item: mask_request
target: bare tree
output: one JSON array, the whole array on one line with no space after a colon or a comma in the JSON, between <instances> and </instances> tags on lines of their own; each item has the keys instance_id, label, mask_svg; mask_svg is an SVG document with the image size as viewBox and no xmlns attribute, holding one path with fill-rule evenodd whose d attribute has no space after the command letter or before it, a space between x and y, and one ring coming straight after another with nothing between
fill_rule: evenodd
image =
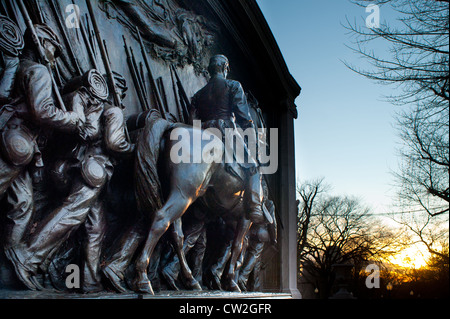
<instances>
[{"instance_id":1,"label":"bare tree","mask_svg":"<svg viewBox=\"0 0 450 319\"><path fill-rule=\"evenodd\" d=\"M329 190L330 186L324 183L324 178L314 180L310 181L300 182L298 187L297 192L300 198L297 202L298 210L298 252L300 253L304 250L307 240L308 227L311 219L311 215L314 204L317 197Z\"/></svg>"},{"instance_id":2,"label":"bare tree","mask_svg":"<svg viewBox=\"0 0 450 319\"><path fill-rule=\"evenodd\" d=\"M439 216L433 216L429 214L416 214L406 213L392 219L406 228L409 233L413 235L412 238L408 244L410 246L418 243L424 245L430 254L435 256L431 258L448 258L448 249L443 249L448 246L448 216L441 215Z\"/></svg>"},{"instance_id":3,"label":"bare tree","mask_svg":"<svg viewBox=\"0 0 450 319\"><path fill-rule=\"evenodd\" d=\"M448 216L450 196L449 189L449 0L382 0L370 2L382 6L390 6L397 11L399 19L388 24L382 24L377 28L370 28L347 21L347 27L356 39L351 48L370 64L366 69L345 63L350 69L378 83L395 85L399 94L387 98L401 108L397 113L397 123L403 145L399 151L401 160L399 170L394 174L398 185L399 202L403 211L415 212L420 210L432 217ZM432 247L431 237L424 235L427 228L408 226L432 252L436 252ZM372 46L381 42L390 46L388 51L378 52ZM366 6L369 1L355 0L356 5Z\"/></svg>"},{"instance_id":4,"label":"bare tree","mask_svg":"<svg viewBox=\"0 0 450 319\"><path fill-rule=\"evenodd\" d=\"M339 197L321 196L310 209L310 218L306 240L303 244L303 249L299 254L301 266L301 274L310 282L317 282L323 297L328 297L331 293L334 278L332 268L334 264L353 263L358 270L369 261L381 260L397 252L395 248L398 243L398 236L389 229L371 217L370 210L362 205L358 199L347 197Z\"/></svg>"},{"instance_id":5,"label":"bare tree","mask_svg":"<svg viewBox=\"0 0 450 319\"><path fill-rule=\"evenodd\" d=\"M435 254L435 255L431 257L428 263L428 267L432 270L435 279L444 282L442 283L447 283L447 297L448 293L449 285L448 287L449 277L449 248L448 244L441 247L439 254Z\"/></svg>"},{"instance_id":6,"label":"bare tree","mask_svg":"<svg viewBox=\"0 0 450 319\"><path fill-rule=\"evenodd\" d=\"M445 106L449 100L449 46L449 1L427 0L378 0L373 1L359 0L353 2L361 6L375 3L381 6L390 6L399 13L399 26L393 27L387 24L382 24L377 28L370 28L347 21L346 27L357 37L351 49L367 60L372 67L366 70L347 63L348 68L368 78L384 84L396 84L403 90L402 94L392 97L393 102L404 104L416 103L421 102L426 105ZM370 44L381 40L390 46L389 54L383 57L381 52L377 52L370 48Z\"/></svg>"},{"instance_id":7,"label":"bare tree","mask_svg":"<svg viewBox=\"0 0 450 319\"><path fill-rule=\"evenodd\" d=\"M449 193L449 31L449 1L425 0L384 0L369 2L392 6L399 14L399 25L394 27L384 24L377 28L369 28L348 22L346 27L357 37L352 49L368 61L371 67L365 70L359 67L346 63L350 69L370 79L383 84L395 84L402 93L396 96L391 96L390 100L396 104L404 106L398 116L398 125L404 145L401 151L404 161L396 175L399 182L402 187L401 196L420 206L432 216L448 213ZM389 44L390 50L388 56L382 56L369 46L379 40ZM361 6L367 5L369 1L354 1ZM427 200L428 195L434 196L434 201Z\"/></svg>"}]
</instances>

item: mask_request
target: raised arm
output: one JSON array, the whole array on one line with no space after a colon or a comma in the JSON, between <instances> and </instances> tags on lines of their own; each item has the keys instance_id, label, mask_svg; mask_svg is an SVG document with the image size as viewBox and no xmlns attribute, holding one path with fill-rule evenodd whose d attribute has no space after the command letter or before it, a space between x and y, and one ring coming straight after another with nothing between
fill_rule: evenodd
<instances>
[{"instance_id":1,"label":"raised arm","mask_svg":"<svg viewBox=\"0 0 450 319\"><path fill-rule=\"evenodd\" d=\"M38 64L29 68L26 76L23 82L23 90L25 97L32 119L41 125L66 132L76 132L78 127L81 126L81 120L77 113L73 112L65 112L55 106L52 94L52 83L50 75L48 72L47 68Z\"/></svg>"}]
</instances>

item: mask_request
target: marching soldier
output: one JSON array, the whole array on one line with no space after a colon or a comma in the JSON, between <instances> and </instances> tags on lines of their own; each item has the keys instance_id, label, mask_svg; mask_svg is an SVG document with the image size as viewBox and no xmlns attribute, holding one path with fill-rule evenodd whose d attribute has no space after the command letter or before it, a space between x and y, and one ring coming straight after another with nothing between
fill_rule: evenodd
<instances>
[{"instance_id":1,"label":"marching soldier","mask_svg":"<svg viewBox=\"0 0 450 319\"><path fill-rule=\"evenodd\" d=\"M8 201L14 208L7 213L8 222L5 248L11 248L22 242L33 213L33 188L29 170L32 164L37 167L43 166L39 144L51 130L56 130L76 134L81 131L83 123L79 116L75 113L62 111L54 104L52 79L48 69L44 65L40 64L36 48L31 38L31 30L27 30L24 37L26 42L20 61L10 56L5 58L8 54L3 51L3 59L7 62L1 79L2 99L10 100L10 105L3 105L0 116L1 153L0 164L0 197L8 191ZM46 25L36 25L35 30L38 38L45 50L49 59L53 61L61 54L61 46L58 36ZM11 87L13 77L15 85ZM20 46L14 49L20 50Z\"/></svg>"},{"instance_id":2,"label":"marching soldier","mask_svg":"<svg viewBox=\"0 0 450 319\"><path fill-rule=\"evenodd\" d=\"M19 56L24 46L24 40L20 30L16 24L12 20L7 17L0 15L0 25L2 30L8 30L8 32L1 32L0 35L0 106L2 107L6 104L11 102L11 95L13 88L19 63Z\"/></svg>"},{"instance_id":3,"label":"marching soldier","mask_svg":"<svg viewBox=\"0 0 450 319\"><path fill-rule=\"evenodd\" d=\"M7 215L10 222L9 228L6 240L6 246L13 245L19 241L22 237L31 215L30 204L31 199L27 199L26 195L22 196L17 193L24 188L19 186L27 181L27 176L19 173L24 169L19 165L15 165L7 160L4 144L7 136L4 132L8 129L6 126L9 121L14 115L15 107L7 104L12 102L12 93L17 71L20 61L19 56L24 46L24 42L22 34L17 25L7 17L0 15L0 25L2 29L10 31L0 33L0 133L1 139L0 144L2 151L0 159L0 197L6 194L8 202L14 207ZM24 217L22 222L20 222L20 217ZM18 194L16 200L14 194ZM22 212L18 211L22 206Z\"/></svg>"},{"instance_id":4,"label":"marching soldier","mask_svg":"<svg viewBox=\"0 0 450 319\"><path fill-rule=\"evenodd\" d=\"M58 160L52 173L54 179L60 186L69 188L69 193L61 205L47 216L30 239L29 245L10 249L7 253L14 262L17 274L30 289L43 289L35 277L39 269L45 272L53 256L61 246L82 224L85 228L87 237L83 247L84 257L82 290L86 293L102 291L99 271L101 250L106 228L105 219L105 202L103 197L105 186L112 175L114 166L111 156L118 154L128 154L134 152L134 145L127 141L125 135L125 125L122 110L106 103L109 95L108 86L102 75L97 70L91 70L81 77L74 80L65 87L71 93L65 95L65 105L80 116L85 122L83 130L79 136L61 136L62 145L57 156ZM116 84L124 84L123 77L116 76ZM124 94L126 86L122 85L118 88Z\"/></svg>"}]
</instances>

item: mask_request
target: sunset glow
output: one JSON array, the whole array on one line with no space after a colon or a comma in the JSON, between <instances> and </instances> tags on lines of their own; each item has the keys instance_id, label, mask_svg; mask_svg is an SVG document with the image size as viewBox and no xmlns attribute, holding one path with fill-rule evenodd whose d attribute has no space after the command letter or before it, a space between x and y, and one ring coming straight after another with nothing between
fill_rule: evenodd
<instances>
[{"instance_id":1,"label":"sunset glow","mask_svg":"<svg viewBox=\"0 0 450 319\"><path fill-rule=\"evenodd\" d=\"M411 268L418 269L427 266L427 261L430 257L430 253L421 247L416 245L410 247L403 250L399 253L390 257L389 261L393 264L402 267L407 268Z\"/></svg>"}]
</instances>

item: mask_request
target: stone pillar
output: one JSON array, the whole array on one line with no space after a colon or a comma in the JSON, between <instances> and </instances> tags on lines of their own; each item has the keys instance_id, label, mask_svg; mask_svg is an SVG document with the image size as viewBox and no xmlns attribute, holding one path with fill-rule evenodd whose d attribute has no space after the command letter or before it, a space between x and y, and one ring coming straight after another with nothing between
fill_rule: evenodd
<instances>
[{"instance_id":1,"label":"stone pillar","mask_svg":"<svg viewBox=\"0 0 450 319\"><path fill-rule=\"evenodd\" d=\"M298 272L297 257L297 217L296 194L295 150L294 129L294 119L285 101L280 113L279 132L279 182L280 216L283 228L280 227L280 233L279 237L281 258L281 288L282 292L292 294L293 298L300 299L302 298L297 286L297 276Z\"/></svg>"}]
</instances>

